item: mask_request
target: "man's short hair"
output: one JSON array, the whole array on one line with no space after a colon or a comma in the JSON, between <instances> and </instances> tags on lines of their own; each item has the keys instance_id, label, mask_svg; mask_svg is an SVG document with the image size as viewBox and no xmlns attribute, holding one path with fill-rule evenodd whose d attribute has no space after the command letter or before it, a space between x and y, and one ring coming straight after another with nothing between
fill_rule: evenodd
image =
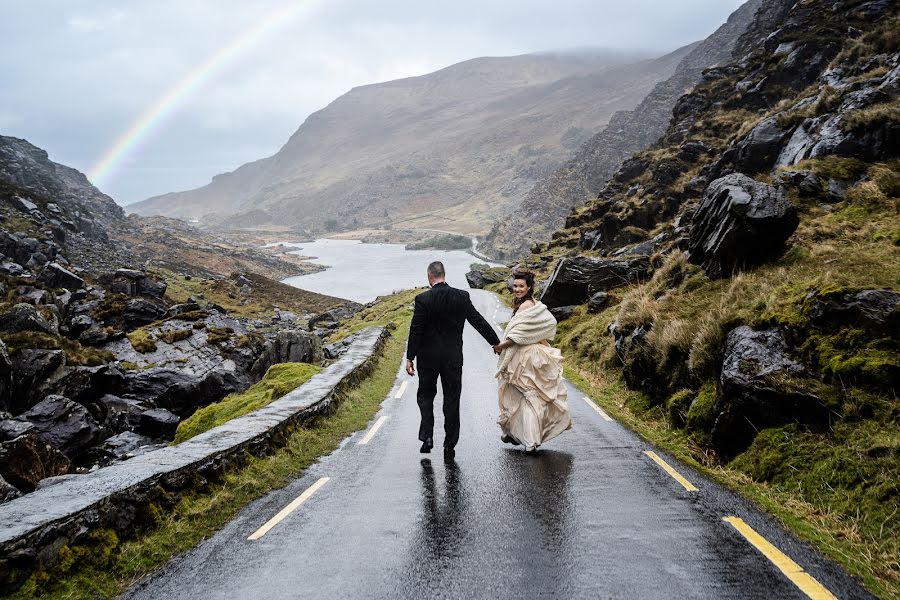
<instances>
[{"instance_id":1,"label":"man's short hair","mask_svg":"<svg viewBox=\"0 0 900 600\"><path fill-rule=\"evenodd\" d=\"M439 261L434 261L428 265L427 271L430 276L434 277L445 277L445 271L443 263Z\"/></svg>"}]
</instances>

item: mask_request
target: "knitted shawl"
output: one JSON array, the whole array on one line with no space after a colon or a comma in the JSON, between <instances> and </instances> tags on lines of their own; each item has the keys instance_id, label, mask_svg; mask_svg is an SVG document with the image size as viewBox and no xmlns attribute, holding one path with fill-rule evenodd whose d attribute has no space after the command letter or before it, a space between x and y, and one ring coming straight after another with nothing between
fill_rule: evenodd
<instances>
[{"instance_id":1,"label":"knitted shawl","mask_svg":"<svg viewBox=\"0 0 900 600\"><path fill-rule=\"evenodd\" d=\"M542 302L538 302L535 306L517 312L506 326L503 339L510 339L517 345L526 345L538 343L544 340L552 340L556 334L557 321ZM498 364L498 371L502 372L508 364L513 352L517 349L516 345L503 350L500 356Z\"/></svg>"}]
</instances>

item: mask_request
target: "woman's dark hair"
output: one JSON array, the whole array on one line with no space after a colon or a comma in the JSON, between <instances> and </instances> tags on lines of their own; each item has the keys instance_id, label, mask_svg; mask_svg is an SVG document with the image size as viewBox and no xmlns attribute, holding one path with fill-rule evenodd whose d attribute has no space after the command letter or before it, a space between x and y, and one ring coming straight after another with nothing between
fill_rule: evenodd
<instances>
[{"instance_id":1,"label":"woman's dark hair","mask_svg":"<svg viewBox=\"0 0 900 600\"><path fill-rule=\"evenodd\" d=\"M515 280L524 280L528 288L527 294L521 299L515 297L513 301L513 314L515 314L521 305L523 303L527 300L534 301L534 273L526 269L521 269L513 272L512 279Z\"/></svg>"}]
</instances>

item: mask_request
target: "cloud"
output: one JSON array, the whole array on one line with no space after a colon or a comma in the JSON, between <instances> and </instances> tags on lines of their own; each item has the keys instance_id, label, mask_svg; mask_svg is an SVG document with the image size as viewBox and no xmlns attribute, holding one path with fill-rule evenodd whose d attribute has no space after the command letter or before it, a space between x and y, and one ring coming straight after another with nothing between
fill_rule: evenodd
<instances>
[{"instance_id":1,"label":"cloud","mask_svg":"<svg viewBox=\"0 0 900 600\"><path fill-rule=\"evenodd\" d=\"M203 185L214 174L275 152L310 114L355 86L427 73L469 58L582 47L652 48L659 53L707 36L740 4L741 0L634 0L630 4L615 0L459 0L433 3L416 0L329 0L307 15L284 24L220 71L150 131L104 189L120 202L138 200L153 194ZM285 4L285 0L131 0L125 10L110 10L108 0L79 0L76 14L62 14L48 2L7 2L0 28L5 50L0 55L0 133L21 136L47 149L54 159L87 171L123 131L209 56L231 43L252 25Z\"/></svg>"},{"instance_id":2,"label":"cloud","mask_svg":"<svg viewBox=\"0 0 900 600\"><path fill-rule=\"evenodd\" d=\"M77 33L90 33L103 31L113 26L124 18L124 12L120 11L116 11L103 16L91 16L75 15L69 18L68 23L69 29Z\"/></svg>"}]
</instances>

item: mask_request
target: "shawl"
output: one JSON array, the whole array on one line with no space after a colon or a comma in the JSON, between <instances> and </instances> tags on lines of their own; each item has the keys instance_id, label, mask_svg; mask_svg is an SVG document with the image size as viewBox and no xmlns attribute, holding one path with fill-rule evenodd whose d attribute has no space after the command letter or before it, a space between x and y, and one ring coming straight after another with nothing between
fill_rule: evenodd
<instances>
[{"instance_id":1,"label":"shawl","mask_svg":"<svg viewBox=\"0 0 900 600\"><path fill-rule=\"evenodd\" d=\"M544 340L552 340L556 334L557 321L542 302L537 302L537 304L529 309L521 310L515 314L507 325L502 339L510 339L518 345L525 345L538 343ZM498 367L498 372L502 372L508 364L513 353L517 350L516 345L503 350L499 358Z\"/></svg>"}]
</instances>

